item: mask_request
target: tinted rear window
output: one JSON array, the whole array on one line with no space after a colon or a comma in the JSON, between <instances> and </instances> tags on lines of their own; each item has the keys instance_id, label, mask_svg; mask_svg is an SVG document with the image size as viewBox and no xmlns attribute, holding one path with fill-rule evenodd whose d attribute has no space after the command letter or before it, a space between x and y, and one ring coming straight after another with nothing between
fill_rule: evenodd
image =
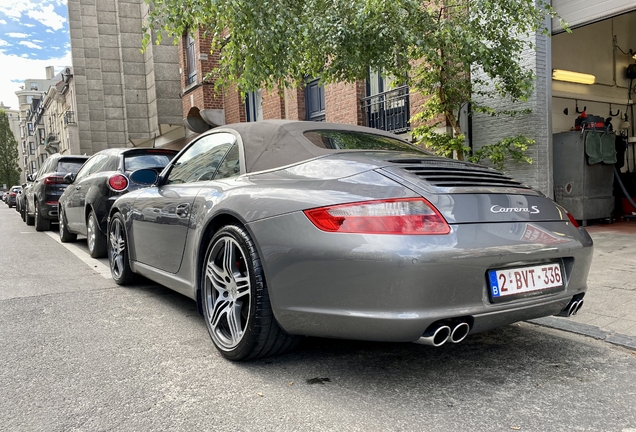
<instances>
[{"instance_id":1,"label":"tinted rear window","mask_svg":"<svg viewBox=\"0 0 636 432\"><path fill-rule=\"evenodd\" d=\"M318 147L326 149L343 150L361 150L404 151L425 154L430 154L419 148L399 140L388 137L361 132L342 131L332 130L316 130L303 133L308 140Z\"/></svg>"},{"instance_id":2,"label":"tinted rear window","mask_svg":"<svg viewBox=\"0 0 636 432\"><path fill-rule=\"evenodd\" d=\"M86 160L60 160L57 165L56 172L65 174L70 173L77 173L85 161Z\"/></svg>"},{"instance_id":3,"label":"tinted rear window","mask_svg":"<svg viewBox=\"0 0 636 432\"><path fill-rule=\"evenodd\" d=\"M134 154L124 156L124 170L128 172L146 168L164 168L174 156L176 154Z\"/></svg>"}]
</instances>

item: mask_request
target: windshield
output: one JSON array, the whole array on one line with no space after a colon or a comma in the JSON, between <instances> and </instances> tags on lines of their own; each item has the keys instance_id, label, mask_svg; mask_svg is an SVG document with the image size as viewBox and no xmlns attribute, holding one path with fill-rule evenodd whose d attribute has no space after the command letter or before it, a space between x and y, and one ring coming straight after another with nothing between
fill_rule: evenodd
<instances>
[{"instance_id":1,"label":"windshield","mask_svg":"<svg viewBox=\"0 0 636 432\"><path fill-rule=\"evenodd\" d=\"M430 154L422 149L398 139L394 139L389 137L361 132L329 130L316 130L303 133L308 140L318 147L327 149L354 150L375 150L411 152L428 155Z\"/></svg>"},{"instance_id":2,"label":"windshield","mask_svg":"<svg viewBox=\"0 0 636 432\"><path fill-rule=\"evenodd\" d=\"M152 168L164 168L174 156L174 154L140 154L136 155L124 156L124 170L127 172L131 172L139 169Z\"/></svg>"}]
</instances>

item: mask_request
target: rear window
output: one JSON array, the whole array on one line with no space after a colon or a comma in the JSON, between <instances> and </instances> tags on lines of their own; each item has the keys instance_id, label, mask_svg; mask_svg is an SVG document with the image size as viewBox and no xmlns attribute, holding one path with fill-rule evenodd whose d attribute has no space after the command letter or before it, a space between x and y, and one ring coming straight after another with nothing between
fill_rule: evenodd
<instances>
[{"instance_id":1,"label":"rear window","mask_svg":"<svg viewBox=\"0 0 636 432\"><path fill-rule=\"evenodd\" d=\"M65 174L70 173L77 173L82 165L84 164L85 160L84 159L80 160L62 160L58 161L56 172Z\"/></svg>"},{"instance_id":2,"label":"rear window","mask_svg":"<svg viewBox=\"0 0 636 432\"><path fill-rule=\"evenodd\" d=\"M124 171L129 172L140 169L151 168L162 168L166 166L174 156L175 154L140 154L126 155L124 158Z\"/></svg>"},{"instance_id":3,"label":"rear window","mask_svg":"<svg viewBox=\"0 0 636 432\"><path fill-rule=\"evenodd\" d=\"M360 132L329 130L316 130L303 133L306 139L318 147L326 149L343 150L369 150L392 151L403 151L419 153L428 155L429 153L415 146L409 144L397 139L368 133Z\"/></svg>"}]
</instances>

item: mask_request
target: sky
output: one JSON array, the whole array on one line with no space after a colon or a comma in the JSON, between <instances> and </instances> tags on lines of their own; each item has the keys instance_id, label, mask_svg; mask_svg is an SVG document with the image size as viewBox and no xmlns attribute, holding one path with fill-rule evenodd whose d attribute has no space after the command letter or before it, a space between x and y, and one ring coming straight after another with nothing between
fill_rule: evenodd
<instances>
[{"instance_id":1,"label":"sky","mask_svg":"<svg viewBox=\"0 0 636 432\"><path fill-rule=\"evenodd\" d=\"M68 15L66 0L0 0L0 101L13 109L18 109L18 100L15 93L23 85L25 79L46 79L45 66L54 66L56 73L66 66L71 66L70 37L68 30Z\"/></svg>"}]
</instances>

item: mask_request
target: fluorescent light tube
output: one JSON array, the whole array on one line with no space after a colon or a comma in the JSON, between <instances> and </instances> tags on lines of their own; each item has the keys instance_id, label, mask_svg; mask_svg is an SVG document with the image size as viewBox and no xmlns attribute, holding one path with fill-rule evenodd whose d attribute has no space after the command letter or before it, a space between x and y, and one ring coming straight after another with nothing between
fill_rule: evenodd
<instances>
[{"instance_id":1,"label":"fluorescent light tube","mask_svg":"<svg viewBox=\"0 0 636 432\"><path fill-rule=\"evenodd\" d=\"M577 83L590 85L595 83L595 75L581 73L570 71L557 69L553 69L553 73L552 78L556 80Z\"/></svg>"}]
</instances>

